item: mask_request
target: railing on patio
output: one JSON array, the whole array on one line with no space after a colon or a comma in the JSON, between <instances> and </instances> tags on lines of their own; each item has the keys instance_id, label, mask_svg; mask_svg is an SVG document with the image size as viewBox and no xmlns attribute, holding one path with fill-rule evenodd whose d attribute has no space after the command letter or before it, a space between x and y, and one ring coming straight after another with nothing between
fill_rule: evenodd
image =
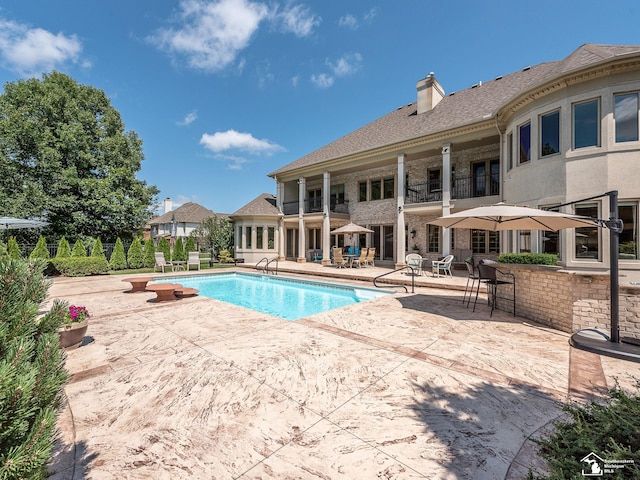
<instances>
[{"instance_id":1,"label":"railing on patio","mask_svg":"<svg viewBox=\"0 0 640 480\"><path fill-rule=\"evenodd\" d=\"M373 285L377 288L403 288L407 294L408 292L407 286L399 284L397 285L392 284L388 284L383 286L377 284L377 280L385 276L404 270L409 270L411 278L411 293L415 293L415 277L417 273L416 269L409 265L404 266L377 276L373 280Z\"/></svg>"},{"instance_id":2,"label":"railing on patio","mask_svg":"<svg viewBox=\"0 0 640 480\"><path fill-rule=\"evenodd\" d=\"M308 199L304 201L304 213L322 213L322 199ZM331 201L329 206L330 212L337 213L349 213L349 204L348 200L343 200L341 201ZM293 215L298 214L299 206L298 200L293 202L283 202L283 213L286 215Z\"/></svg>"},{"instance_id":3,"label":"railing on patio","mask_svg":"<svg viewBox=\"0 0 640 480\"><path fill-rule=\"evenodd\" d=\"M499 195L499 179L489 174L477 174L461 177L457 176L452 179L451 186L451 198L456 199L470 198ZM409 183L406 188L405 202L408 204L415 203L438 202L442 201L442 195L441 182L440 179L422 182Z\"/></svg>"}]
</instances>

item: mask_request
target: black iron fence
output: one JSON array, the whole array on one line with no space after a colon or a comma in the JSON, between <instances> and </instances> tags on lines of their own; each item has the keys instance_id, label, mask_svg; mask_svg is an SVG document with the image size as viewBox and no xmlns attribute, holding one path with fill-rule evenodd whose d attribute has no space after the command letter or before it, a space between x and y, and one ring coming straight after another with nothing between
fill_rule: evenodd
<instances>
[{"instance_id":1,"label":"black iron fence","mask_svg":"<svg viewBox=\"0 0 640 480\"><path fill-rule=\"evenodd\" d=\"M451 184L451 198L456 199L471 198L487 196L499 195L499 189L500 183L498 177L487 174L478 174L453 178ZM437 202L442 200L441 180L436 180L413 183L409 183L406 188L405 199L405 203L414 203Z\"/></svg>"},{"instance_id":2,"label":"black iron fence","mask_svg":"<svg viewBox=\"0 0 640 480\"><path fill-rule=\"evenodd\" d=\"M308 199L304 201L304 213L320 213L323 211L322 206L322 199ZM330 212L337 213L349 213L349 204L348 200L342 200L340 201L331 201L329 206ZM298 213L300 203L297 201L292 202L283 202L283 213L286 215L293 215Z\"/></svg>"},{"instance_id":3,"label":"black iron fence","mask_svg":"<svg viewBox=\"0 0 640 480\"><path fill-rule=\"evenodd\" d=\"M37 244L19 244L20 251L23 257L28 257L35 248ZM107 259L110 258L116 243L104 243L103 246L103 250ZM47 248L49 252L50 257L53 258L57 255L58 244L46 244ZM130 243L124 243L124 247L125 255L128 250L130 246ZM91 255L91 251L92 247L87 248L85 244L86 251L88 256ZM73 244L71 244L69 248L73 249Z\"/></svg>"}]
</instances>

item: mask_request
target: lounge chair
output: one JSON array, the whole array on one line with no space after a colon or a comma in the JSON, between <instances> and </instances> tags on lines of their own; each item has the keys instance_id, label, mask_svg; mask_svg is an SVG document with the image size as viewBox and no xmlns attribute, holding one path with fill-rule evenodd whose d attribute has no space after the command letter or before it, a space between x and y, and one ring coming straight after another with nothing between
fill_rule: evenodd
<instances>
[{"instance_id":1,"label":"lounge chair","mask_svg":"<svg viewBox=\"0 0 640 480\"><path fill-rule=\"evenodd\" d=\"M405 259L407 266L411 268L410 273L417 275L422 275L422 262L423 258L418 254L408 254Z\"/></svg>"},{"instance_id":2,"label":"lounge chair","mask_svg":"<svg viewBox=\"0 0 640 480\"><path fill-rule=\"evenodd\" d=\"M438 261L432 261L432 276L439 277L441 270L446 275L452 276L451 265L455 257L454 255L446 255L442 260Z\"/></svg>"},{"instance_id":3,"label":"lounge chair","mask_svg":"<svg viewBox=\"0 0 640 480\"><path fill-rule=\"evenodd\" d=\"M366 265L373 266L375 266L375 258L376 248L374 247L369 247L366 259Z\"/></svg>"},{"instance_id":4,"label":"lounge chair","mask_svg":"<svg viewBox=\"0 0 640 480\"><path fill-rule=\"evenodd\" d=\"M174 266L171 262L167 262L165 259L164 254L163 252L155 252L155 260L154 273L156 270L156 268L160 268L164 274L166 267L170 267L172 272L174 270Z\"/></svg>"},{"instance_id":5,"label":"lounge chair","mask_svg":"<svg viewBox=\"0 0 640 480\"><path fill-rule=\"evenodd\" d=\"M359 267L363 267L366 266L366 262L368 249L366 248L362 248L360 253L360 257L352 259L352 265L355 265Z\"/></svg>"},{"instance_id":6,"label":"lounge chair","mask_svg":"<svg viewBox=\"0 0 640 480\"><path fill-rule=\"evenodd\" d=\"M200 257L199 252L195 251L197 252L189 252L188 261L187 259L186 269L189 270L191 265L196 265L199 271L201 267L200 261Z\"/></svg>"},{"instance_id":7,"label":"lounge chair","mask_svg":"<svg viewBox=\"0 0 640 480\"><path fill-rule=\"evenodd\" d=\"M342 248L340 247L334 247L333 250L333 256L334 264L335 264L337 268L342 268L346 266L347 264L347 260L343 257Z\"/></svg>"}]
</instances>

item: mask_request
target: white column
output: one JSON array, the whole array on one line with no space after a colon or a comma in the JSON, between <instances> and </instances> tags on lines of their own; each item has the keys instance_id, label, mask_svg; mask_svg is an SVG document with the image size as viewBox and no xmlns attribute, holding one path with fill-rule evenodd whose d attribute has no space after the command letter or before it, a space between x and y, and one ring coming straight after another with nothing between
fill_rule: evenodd
<instances>
[{"instance_id":1,"label":"white column","mask_svg":"<svg viewBox=\"0 0 640 480\"><path fill-rule=\"evenodd\" d=\"M442 216L449 215L451 211L451 207L450 203L451 197L451 161L450 156L451 148L451 144L444 144L442 148L442 163L443 167L442 190ZM450 254L451 248L451 232L449 228L443 228L443 234L442 239L443 243L442 248L442 252L443 256Z\"/></svg>"},{"instance_id":2,"label":"white column","mask_svg":"<svg viewBox=\"0 0 640 480\"><path fill-rule=\"evenodd\" d=\"M285 260L285 246L284 223L283 209L284 193L284 183L276 179L276 205L281 215L278 221L277 229L275 237L276 247L277 248L278 260Z\"/></svg>"},{"instance_id":3,"label":"white column","mask_svg":"<svg viewBox=\"0 0 640 480\"><path fill-rule=\"evenodd\" d=\"M306 179L302 177L298 180L299 190L299 220L298 235L299 239L298 244L298 253L297 262L301 263L306 262L306 252L305 248L306 242L305 234L304 215L305 198L306 190Z\"/></svg>"},{"instance_id":4,"label":"white column","mask_svg":"<svg viewBox=\"0 0 640 480\"><path fill-rule=\"evenodd\" d=\"M405 217L404 212L405 190L405 156L403 153L398 155L397 160L397 200L398 212L397 217L396 248L396 268L399 268L405 265L405 253L406 249L405 236Z\"/></svg>"},{"instance_id":5,"label":"white column","mask_svg":"<svg viewBox=\"0 0 640 480\"><path fill-rule=\"evenodd\" d=\"M330 252L331 252L330 237L330 174L328 171L323 173L323 216L322 239L322 256L323 254L322 264L326 265L331 263Z\"/></svg>"}]
</instances>

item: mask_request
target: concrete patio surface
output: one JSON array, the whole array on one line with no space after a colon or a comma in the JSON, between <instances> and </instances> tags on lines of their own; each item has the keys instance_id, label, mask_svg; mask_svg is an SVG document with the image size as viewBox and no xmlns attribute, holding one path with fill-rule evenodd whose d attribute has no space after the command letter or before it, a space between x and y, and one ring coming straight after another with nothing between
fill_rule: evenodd
<instances>
[{"instance_id":1,"label":"concrete patio surface","mask_svg":"<svg viewBox=\"0 0 640 480\"><path fill-rule=\"evenodd\" d=\"M84 345L67 353L67 368L72 376L65 389L67 404L59 423L61 435L51 467L52 479L374 479L524 479L529 468L543 469L528 438L538 434L561 413L557 403L572 398L587 398L612 385L616 377L623 386L632 386L631 374L640 378L639 365L570 349L569 335L496 310L491 319L485 297L474 313L461 302L467 277L435 278L420 276L415 293L397 293L291 322L200 296L155 304L153 292L124 293L131 287L118 276L55 279L48 296L87 306L92 316ZM341 282L370 287L373 276L388 270L380 268L344 269L281 261L279 274L338 276ZM397 281L410 280L398 272Z\"/></svg>"}]
</instances>

